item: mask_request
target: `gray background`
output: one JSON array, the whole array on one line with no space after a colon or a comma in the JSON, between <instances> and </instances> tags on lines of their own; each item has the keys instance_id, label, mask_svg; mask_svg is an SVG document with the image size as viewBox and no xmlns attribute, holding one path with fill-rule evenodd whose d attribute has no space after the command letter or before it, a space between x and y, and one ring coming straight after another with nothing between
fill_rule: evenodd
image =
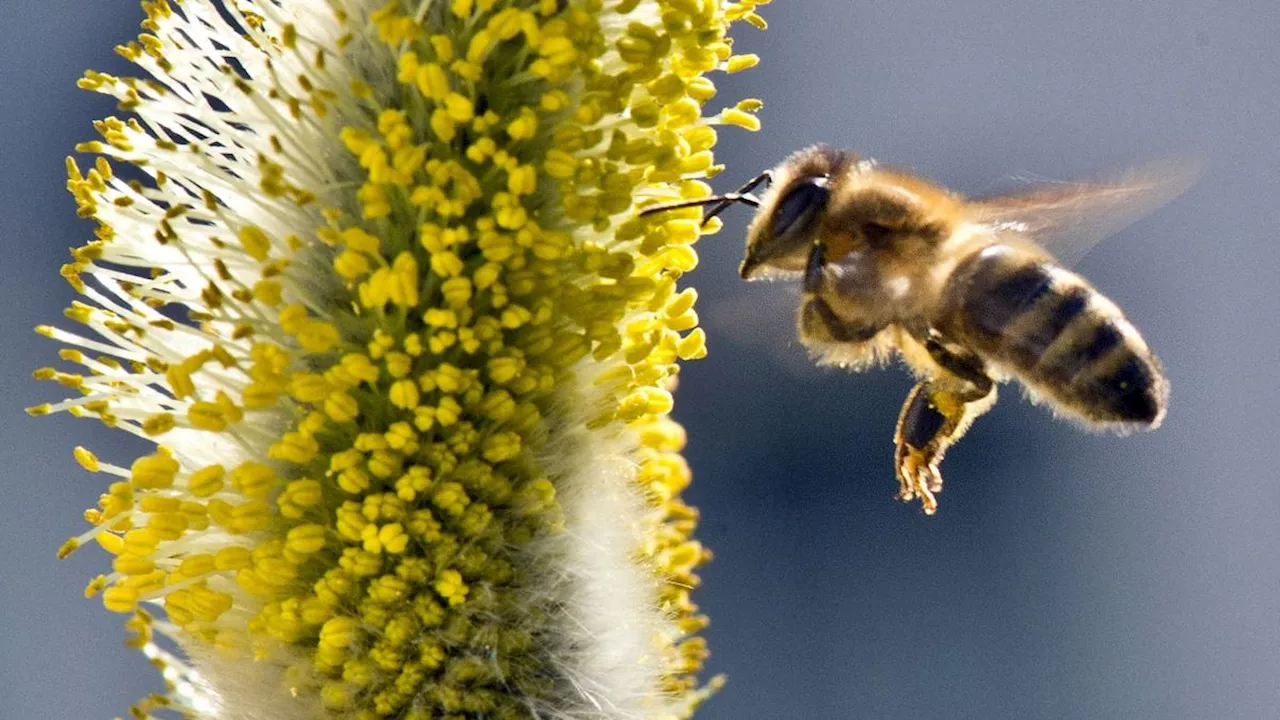
<instances>
[{"instance_id":1,"label":"gray background","mask_svg":"<svg viewBox=\"0 0 1280 720\"><path fill-rule=\"evenodd\" d=\"M1280 14L1275 2L859 3L795 0L767 7L771 31L738 30L739 49L764 55L762 67L719 83L724 98L764 97L764 133L725 132L720 150L728 189L811 141L849 146L977 194L1020 172L1067 179L1164 155L1197 153L1208 162L1202 180L1187 195L1097 248L1079 268L1126 310L1164 360L1173 388L1171 411L1159 432L1123 438L1085 434L1021 400L1014 387L949 456L940 514L932 519L892 500L890 428L910 381L900 368L859 375L812 368L792 337L792 296L781 286L745 286L734 275L746 213L731 210L724 234L701 245L702 266L693 274L712 354L683 373L676 416L690 429L695 501L705 515L701 537L717 552L697 598L712 617L710 671L728 673L730 683L702 718L1270 718L1278 715L1280 496L1273 467L1280 330L1277 313ZM0 508L0 701L4 718L109 718L156 684L143 659L122 646L120 620L79 595L83 582L105 565L90 551L58 564L52 555L101 488L69 458L74 443L126 456L125 439L87 422L26 420L19 409L57 394L28 380L31 369L54 359L55 346L30 334L34 324L56 320L72 293L55 275L67 248L87 238L63 189L62 158L111 105L72 86L83 67L123 71L110 46L131 38L140 14L133 3L0 0L0 271L8 310L0 316L4 493Z\"/></svg>"}]
</instances>

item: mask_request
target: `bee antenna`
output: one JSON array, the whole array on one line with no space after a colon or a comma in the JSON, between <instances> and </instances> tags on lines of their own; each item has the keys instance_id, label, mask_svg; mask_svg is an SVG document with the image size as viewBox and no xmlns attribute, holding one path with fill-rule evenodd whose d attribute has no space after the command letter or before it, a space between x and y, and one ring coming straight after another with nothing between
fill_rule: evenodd
<instances>
[{"instance_id":1,"label":"bee antenna","mask_svg":"<svg viewBox=\"0 0 1280 720\"><path fill-rule=\"evenodd\" d=\"M735 202L749 205L758 208L761 201L756 197L748 193L727 193L702 198L651 206L640 211L639 216L646 216L662 212L689 207L715 205L712 209L705 214L703 220L704 224Z\"/></svg>"},{"instance_id":2,"label":"bee antenna","mask_svg":"<svg viewBox=\"0 0 1280 720\"><path fill-rule=\"evenodd\" d=\"M705 213L702 221L703 225L734 203L741 203L756 208L760 208L761 200L749 192L764 182L772 182L772 171L766 170L734 192L725 194L647 207L638 214L644 216L681 208L709 205L715 205Z\"/></svg>"}]
</instances>

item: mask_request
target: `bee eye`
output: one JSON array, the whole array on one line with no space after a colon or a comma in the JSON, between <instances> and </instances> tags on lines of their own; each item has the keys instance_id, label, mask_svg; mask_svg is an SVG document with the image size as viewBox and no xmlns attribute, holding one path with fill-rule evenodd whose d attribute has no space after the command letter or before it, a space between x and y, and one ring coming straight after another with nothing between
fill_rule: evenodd
<instances>
[{"instance_id":1,"label":"bee eye","mask_svg":"<svg viewBox=\"0 0 1280 720\"><path fill-rule=\"evenodd\" d=\"M771 230L774 238L790 232L803 229L827 203L830 193L827 187L828 180L827 176L818 176L803 181L788 192L779 203L773 215Z\"/></svg>"}]
</instances>

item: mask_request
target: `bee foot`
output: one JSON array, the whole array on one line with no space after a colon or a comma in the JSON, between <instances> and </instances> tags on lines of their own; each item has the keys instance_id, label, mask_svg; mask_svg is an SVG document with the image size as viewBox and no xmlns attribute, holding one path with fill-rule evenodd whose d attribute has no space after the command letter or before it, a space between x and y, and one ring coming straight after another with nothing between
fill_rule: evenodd
<instances>
[{"instance_id":1,"label":"bee foot","mask_svg":"<svg viewBox=\"0 0 1280 720\"><path fill-rule=\"evenodd\" d=\"M899 459L897 474L900 485L899 499L906 502L919 498L926 516L936 514L937 504L935 494L942 490L942 478L935 465L926 460L922 451L909 448Z\"/></svg>"}]
</instances>

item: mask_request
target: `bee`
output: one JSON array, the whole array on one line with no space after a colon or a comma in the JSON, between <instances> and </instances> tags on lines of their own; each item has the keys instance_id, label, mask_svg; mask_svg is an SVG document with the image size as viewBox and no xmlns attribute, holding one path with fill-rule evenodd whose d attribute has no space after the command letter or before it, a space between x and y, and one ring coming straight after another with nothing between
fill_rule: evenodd
<instances>
[{"instance_id":1,"label":"bee","mask_svg":"<svg viewBox=\"0 0 1280 720\"><path fill-rule=\"evenodd\" d=\"M1187 189L1194 175L1190 162L1154 164L1111 182L1043 184L1015 194L971 200L909 172L884 166L851 152L817 146L799 151L732 193L646 207L641 215L709 205L704 223L737 202L757 208L747 233L741 278L800 280L802 294L797 323L799 339L820 362L862 370L897 355L918 377L900 412L894 433L896 474L901 501L919 499L926 514L935 514L943 480L939 468L945 453L996 400L998 382L1016 379L1033 398L1087 427L1121 432L1158 427L1166 412L1169 387L1159 360L1118 307L1067 266L1099 239L1118 230ZM765 183L768 189L758 198L752 191Z\"/></svg>"}]
</instances>

